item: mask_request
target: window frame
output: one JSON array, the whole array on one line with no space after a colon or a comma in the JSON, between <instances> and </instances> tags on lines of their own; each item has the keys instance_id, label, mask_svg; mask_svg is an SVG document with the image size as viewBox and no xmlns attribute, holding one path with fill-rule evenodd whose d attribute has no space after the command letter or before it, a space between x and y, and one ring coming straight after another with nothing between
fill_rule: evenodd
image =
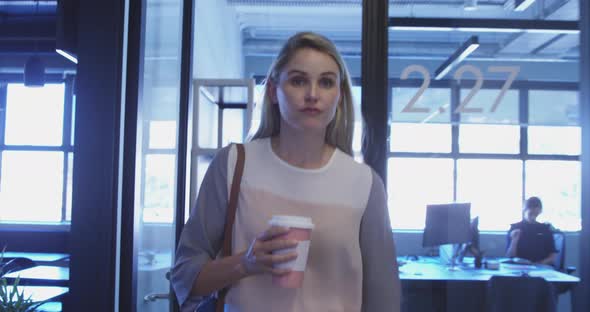
<instances>
[{"instance_id":1,"label":"window frame","mask_svg":"<svg viewBox=\"0 0 590 312\"><path fill-rule=\"evenodd\" d=\"M74 85L75 76L73 73L57 74L51 74L45 75L45 84L64 84L64 95L62 140L61 145L55 146L50 146L38 145L34 146L28 145L5 145L5 138L6 116L8 84L24 84L23 74L0 74L0 164L3 162L2 155L4 151L27 151L31 152L50 151L62 152L63 158L62 203L60 212L61 216L60 221L54 222L37 222L33 220L29 220L20 222L12 221L0 221L0 227L15 230L19 230L23 229L28 230L34 229L39 230L47 229L61 231L69 231L71 220L67 220L68 176L70 172L68 164L70 154L75 159L74 149L74 145L72 141L74 129L73 119L73 115L75 107L74 98L75 94ZM2 177L2 169L0 165L0 180Z\"/></svg>"}]
</instances>

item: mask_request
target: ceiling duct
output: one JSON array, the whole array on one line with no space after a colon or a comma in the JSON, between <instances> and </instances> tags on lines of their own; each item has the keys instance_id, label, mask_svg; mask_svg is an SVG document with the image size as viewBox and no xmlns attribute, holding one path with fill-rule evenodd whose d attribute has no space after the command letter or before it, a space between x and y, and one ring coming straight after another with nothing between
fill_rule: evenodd
<instances>
[{"instance_id":1,"label":"ceiling duct","mask_svg":"<svg viewBox=\"0 0 590 312\"><path fill-rule=\"evenodd\" d=\"M43 62L39 56L33 55L26 60L24 71L24 85L28 87L43 87L45 83L45 66Z\"/></svg>"},{"instance_id":2,"label":"ceiling duct","mask_svg":"<svg viewBox=\"0 0 590 312\"><path fill-rule=\"evenodd\" d=\"M60 0L58 4L57 11L56 36L56 44L55 51L70 61L76 64L78 63L77 56L78 17L79 5L78 0Z\"/></svg>"},{"instance_id":3,"label":"ceiling duct","mask_svg":"<svg viewBox=\"0 0 590 312\"><path fill-rule=\"evenodd\" d=\"M39 40L35 39L35 54L29 57L26 62L24 68L24 85L28 87L43 87L45 84L45 65L39 56L37 55L38 51L38 41ZM34 17L38 15L39 1L36 2Z\"/></svg>"},{"instance_id":4,"label":"ceiling duct","mask_svg":"<svg viewBox=\"0 0 590 312\"><path fill-rule=\"evenodd\" d=\"M317 6L351 6L358 7L362 6L362 0L293 0L295 1L287 0L228 0L228 4L233 5L265 6L292 6L296 7Z\"/></svg>"}]
</instances>

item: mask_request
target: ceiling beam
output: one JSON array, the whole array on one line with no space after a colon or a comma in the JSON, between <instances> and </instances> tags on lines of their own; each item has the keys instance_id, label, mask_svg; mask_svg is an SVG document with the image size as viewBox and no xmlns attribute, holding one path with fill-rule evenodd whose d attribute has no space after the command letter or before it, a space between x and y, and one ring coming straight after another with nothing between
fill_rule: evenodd
<instances>
[{"instance_id":1,"label":"ceiling beam","mask_svg":"<svg viewBox=\"0 0 590 312\"><path fill-rule=\"evenodd\" d=\"M22 39L39 38L55 38L56 32L56 17L37 17L35 18L28 18L10 19L0 22L0 40L5 39L13 39L18 38Z\"/></svg>"},{"instance_id":2,"label":"ceiling beam","mask_svg":"<svg viewBox=\"0 0 590 312\"><path fill-rule=\"evenodd\" d=\"M455 29L455 28L475 31L483 29L490 30L496 29L501 30L513 29L514 30L532 30L554 32L575 32L579 31L579 25L578 21L533 20L497 19L474 19L428 18L400 18L390 17L388 21L388 26L393 28L398 27L423 29L427 30L430 28L435 29L446 28Z\"/></svg>"},{"instance_id":3,"label":"ceiling beam","mask_svg":"<svg viewBox=\"0 0 590 312\"><path fill-rule=\"evenodd\" d=\"M0 55L5 54L31 54L35 53L48 54L56 54L55 49L56 44L54 40L41 40L35 41L13 40L0 40Z\"/></svg>"}]
</instances>

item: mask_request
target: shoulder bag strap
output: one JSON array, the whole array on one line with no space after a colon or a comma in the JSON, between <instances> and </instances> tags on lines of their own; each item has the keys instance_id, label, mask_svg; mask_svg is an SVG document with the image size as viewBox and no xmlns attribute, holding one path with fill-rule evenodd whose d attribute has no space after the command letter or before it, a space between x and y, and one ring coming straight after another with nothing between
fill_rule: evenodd
<instances>
[{"instance_id":1,"label":"shoulder bag strap","mask_svg":"<svg viewBox=\"0 0 590 312\"><path fill-rule=\"evenodd\" d=\"M244 167L245 157L244 147L243 144L236 144L237 152L237 160L232 182L231 187L231 191L226 216L226 220L225 224L221 257L226 257L231 255L232 239L232 231L236 213L238 196L240 191L240 185ZM219 296L216 305L216 312L223 312L224 309L225 297L227 293L228 287L227 287L219 291Z\"/></svg>"}]
</instances>

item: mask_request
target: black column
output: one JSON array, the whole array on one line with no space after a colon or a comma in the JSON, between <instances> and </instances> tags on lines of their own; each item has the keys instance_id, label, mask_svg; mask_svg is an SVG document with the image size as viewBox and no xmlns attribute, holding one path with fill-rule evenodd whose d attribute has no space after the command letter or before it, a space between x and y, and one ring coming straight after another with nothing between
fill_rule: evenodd
<instances>
[{"instance_id":1,"label":"black column","mask_svg":"<svg viewBox=\"0 0 590 312\"><path fill-rule=\"evenodd\" d=\"M361 109L364 120L364 133L362 147L365 162L375 170L382 178L386 182L388 139L389 126L388 121L389 116L388 109L388 59L388 0L363 0L362 17L362 57L361 80L362 90Z\"/></svg>"},{"instance_id":2,"label":"black column","mask_svg":"<svg viewBox=\"0 0 590 312\"><path fill-rule=\"evenodd\" d=\"M183 9L182 43L180 92L178 140L177 185L175 220L175 248L179 241L184 222L187 194L190 193L187 189L187 174L190 167L190 152L188 148L190 146L189 125L189 109L191 101L190 95L191 91L193 70L192 65L193 48L194 10L194 0L183 0ZM170 311L177 312L179 309L177 301L171 286L170 292L172 295L170 299Z\"/></svg>"},{"instance_id":3,"label":"black column","mask_svg":"<svg viewBox=\"0 0 590 312\"><path fill-rule=\"evenodd\" d=\"M75 134L71 236L70 288L69 301L64 307L64 311L93 311L102 312L114 310L116 286L116 234L120 195L119 188L119 170L121 134L121 119L122 71L125 1L109 0L85 1L79 6L78 43L78 60L76 88L77 100L75 120Z\"/></svg>"},{"instance_id":4,"label":"black column","mask_svg":"<svg viewBox=\"0 0 590 312\"><path fill-rule=\"evenodd\" d=\"M579 0L580 18L580 77L580 121L582 128L582 142L581 165L582 170L581 174L582 178L581 185L581 205L582 229L579 240L580 262L579 275L581 279L581 283L577 286L574 311L579 312L587 311L590 306L590 297L587 296L590 292L590 245L588 241L590 238L590 2L586 0Z\"/></svg>"},{"instance_id":5,"label":"black column","mask_svg":"<svg viewBox=\"0 0 590 312\"><path fill-rule=\"evenodd\" d=\"M141 154L138 135L141 126L138 122L138 117L142 100L144 75L143 69L144 59L144 44L146 0L129 1L126 65L124 132L123 140L122 177L121 181L122 185L120 224L120 266L119 293L119 311L137 311L137 267L139 246L140 216L141 211L135 209L135 200L136 163L137 155Z\"/></svg>"}]
</instances>

